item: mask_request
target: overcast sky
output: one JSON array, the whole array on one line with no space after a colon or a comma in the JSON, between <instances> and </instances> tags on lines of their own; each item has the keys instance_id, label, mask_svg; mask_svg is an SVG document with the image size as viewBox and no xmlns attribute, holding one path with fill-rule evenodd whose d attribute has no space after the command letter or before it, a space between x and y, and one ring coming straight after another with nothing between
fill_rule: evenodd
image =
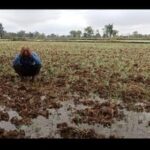
<instances>
[{"instance_id":1,"label":"overcast sky","mask_svg":"<svg viewBox=\"0 0 150 150\"><path fill-rule=\"evenodd\" d=\"M102 29L105 25L110 23L114 24L114 28L118 30L119 30L119 34L127 34L131 33L136 30L140 33L145 34L150 34L150 10L105 10L107 9L101 10L93 10L95 9L87 10L86 9L80 10L76 9L72 10L63 10L57 9L59 10L0 10L0 21L3 25L5 30L9 32L17 32L21 30L24 30L28 32L32 32L36 31L47 34L55 33L60 35L65 34L65 35L69 34L69 31L73 29L78 30L78 29L83 31L83 29L87 26L92 26L95 30L99 29L100 33L102 33Z\"/></svg>"}]
</instances>

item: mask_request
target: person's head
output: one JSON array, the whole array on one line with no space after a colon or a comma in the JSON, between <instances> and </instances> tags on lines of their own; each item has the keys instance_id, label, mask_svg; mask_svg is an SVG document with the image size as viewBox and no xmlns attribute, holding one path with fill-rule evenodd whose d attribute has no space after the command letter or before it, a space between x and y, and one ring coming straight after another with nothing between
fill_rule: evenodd
<instances>
[{"instance_id":1,"label":"person's head","mask_svg":"<svg viewBox=\"0 0 150 150\"><path fill-rule=\"evenodd\" d=\"M20 55L23 57L30 57L31 55L31 51L28 47L24 48L26 47L22 47L21 50Z\"/></svg>"}]
</instances>

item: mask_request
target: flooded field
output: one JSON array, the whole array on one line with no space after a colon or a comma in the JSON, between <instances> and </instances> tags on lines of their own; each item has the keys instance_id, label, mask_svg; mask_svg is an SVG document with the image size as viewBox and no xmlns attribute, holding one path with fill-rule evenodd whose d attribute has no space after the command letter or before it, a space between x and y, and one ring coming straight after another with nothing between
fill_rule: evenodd
<instances>
[{"instance_id":1,"label":"flooded field","mask_svg":"<svg viewBox=\"0 0 150 150\"><path fill-rule=\"evenodd\" d=\"M85 135L89 130L93 132L97 135L90 138L150 138L150 113L142 112L138 112L128 111L124 109L119 110L122 112L123 116L122 118L118 120L114 118L110 126L105 126L99 123L89 124L91 123L81 123L75 124L72 120L75 115L78 115L74 113L78 110L85 110L86 108L90 108L90 106L88 106L81 104L77 104L72 100L71 100L69 101L62 102L62 106L58 109L48 109L49 115L48 119L44 117L39 115L37 118L33 119L30 125L25 125L17 126L13 124L10 122L11 118L16 117L19 119L21 119L17 112L1 107L1 111L3 111L8 112L9 116L9 120L7 121L1 121L0 124L0 128L7 130L5 131L15 130L19 131L22 130L26 133L25 134L24 138L75 138L73 137L78 138L83 131ZM65 137L61 137L64 135L60 133L65 129L66 129ZM103 99L98 102L101 103L105 103L106 100ZM69 132L70 127L71 128L73 133L69 133ZM83 136L83 138L88 138L85 136Z\"/></svg>"},{"instance_id":2,"label":"flooded field","mask_svg":"<svg viewBox=\"0 0 150 150\"><path fill-rule=\"evenodd\" d=\"M92 138L150 138L150 62L150 44L138 43L110 43L66 42L50 42L6 41L1 41L0 44L0 126L0 138L77 138L77 139ZM19 77L12 68L12 61L16 55L20 50L22 46L28 46L38 54L42 61L42 67L39 75L36 77L34 82L31 82L27 79L22 82Z\"/></svg>"}]
</instances>

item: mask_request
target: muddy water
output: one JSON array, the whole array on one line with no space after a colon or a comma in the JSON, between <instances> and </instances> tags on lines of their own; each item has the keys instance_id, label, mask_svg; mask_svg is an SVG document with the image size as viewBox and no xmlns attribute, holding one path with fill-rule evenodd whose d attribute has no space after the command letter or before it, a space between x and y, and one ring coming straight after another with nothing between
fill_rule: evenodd
<instances>
[{"instance_id":1,"label":"muddy water","mask_svg":"<svg viewBox=\"0 0 150 150\"><path fill-rule=\"evenodd\" d=\"M49 109L49 119L44 118L43 116L39 116L35 119L32 120L32 125L28 127L24 126L21 128L26 131L25 132L27 136L27 137L34 138L45 138L43 137L52 138L61 138L58 132L56 131L58 130L57 125L58 123L67 122L68 125L71 126L69 125L76 127L75 125L71 123L72 116L72 112L75 110L74 108L76 107L76 111L78 109L82 109L86 108L86 107L82 105L78 105L76 106L74 105L73 101L67 102L69 101L61 103L63 106L59 109L58 110L54 109Z\"/></svg>"},{"instance_id":2,"label":"muddy water","mask_svg":"<svg viewBox=\"0 0 150 150\"><path fill-rule=\"evenodd\" d=\"M59 133L58 131L57 124L65 122L70 126L76 127L80 129L93 129L99 134L104 134L107 138L111 135L116 135L123 138L150 138L150 126L148 126L148 122L150 121L150 113L142 112L135 112L124 110L123 111L125 115L124 119L120 121L115 120L111 127L103 127L102 125L98 124L93 125L83 124L79 124L77 125L71 122L72 118L72 114L75 110L79 109L84 109L88 107L81 104L75 105L73 101L67 101L62 103L63 105L62 107L56 110L57 109L49 109L49 118L47 119L42 116L38 116L37 118L32 120L32 124L30 126L26 126L24 125L19 128L23 130L24 130L26 135L26 138L61 138ZM1 120L0 124L0 128L3 128L7 130L13 130L17 128L9 122L11 121L6 122ZM9 121L13 116L15 116L19 117L19 116L16 111L8 110L7 111L10 117Z\"/></svg>"},{"instance_id":3,"label":"muddy water","mask_svg":"<svg viewBox=\"0 0 150 150\"><path fill-rule=\"evenodd\" d=\"M115 121L110 128L106 127L104 127L101 125L97 124L93 126L93 125L82 124L80 127L80 129L88 129L92 128L95 129L96 133L103 134L107 137L109 137L111 135L115 135L122 138L150 138L150 127L148 127L148 122L150 119L150 114L146 113L140 113L128 111L125 111L126 115L125 119L120 121Z\"/></svg>"},{"instance_id":4,"label":"muddy water","mask_svg":"<svg viewBox=\"0 0 150 150\"><path fill-rule=\"evenodd\" d=\"M0 109L0 111L7 111L9 115L9 121L0 121L0 128L2 128L8 131L11 130L15 130L16 129L15 125L11 124L10 119L11 121L11 118L16 116L17 117L20 119L21 118L16 111L11 110L6 108L3 106L1 106Z\"/></svg>"}]
</instances>

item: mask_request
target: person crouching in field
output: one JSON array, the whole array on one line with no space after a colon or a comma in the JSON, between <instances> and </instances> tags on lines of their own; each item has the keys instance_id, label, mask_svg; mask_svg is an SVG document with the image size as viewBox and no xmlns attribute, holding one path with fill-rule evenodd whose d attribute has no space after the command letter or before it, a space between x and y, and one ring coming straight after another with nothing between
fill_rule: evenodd
<instances>
[{"instance_id":1,"label":"person crouching in field","mask_svg":"<svg viewBox=\"0 0 150 150\"><path fill-rule=\"evenodd\" d=\"M21 50L20 55L19 53L13 61L13 67L16 73L18 73L18 74L21 78L22 81L24 78L25 77L32 77L31 81L32 80L33 82L35 77L38 73L39 74L41 67L41 61L39 57L35 52L30 52L32 51L28 48L23 47Z\"/></svg>"}]
</instances>

